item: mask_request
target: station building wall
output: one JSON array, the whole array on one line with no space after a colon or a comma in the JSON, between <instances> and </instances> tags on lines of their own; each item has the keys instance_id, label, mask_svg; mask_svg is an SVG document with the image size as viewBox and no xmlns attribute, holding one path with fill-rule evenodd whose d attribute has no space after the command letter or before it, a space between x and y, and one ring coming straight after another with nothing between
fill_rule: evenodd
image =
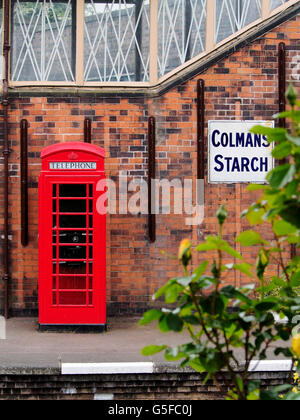
<instances>
[{"instance_id":1,"label":"station building wall","mask_svg":"<svg viewBox=\"0 0 300 420\"><path fill-rule=\"evenodd\" d=\"M171 179L196 178L196 147L197 119L196 115L197 79L205 79L206 89L205 95L206 117L205 135L207 140L207 121L212 120L269 120L278 110L278 43L285 42L287 50L287 79L294 78L296 88L300 89L299 59L300 49L300 14L228 56L215 63L203 73L198 75L157 97L133 95L104 95L97 91L84 92L60 88L44 90L16 89L10 90L9 137L11 150L10 161L9 211L10 217L11 300L10 305L13 314L20 315L33 314L37 311L38 271L38 179L41 168L40 154L43 148L57 142L83 141L83 125L85 116L92 119L92 142L106 149L106 176L117 181L120 171L127 171L129 181L133 176L147 178L147 129L149 116L156 116L156 165L157 177ZM206 235L218 233L215 214L220 204L225 203L229 212L229 218L225 230L225 236L233 246L240 250L234 241L238 234L249 227L246 221L240 219L241 212L257 199L256 193L248 193L246 184L208 184L206 177L205 188L205 214L203 224L191 227L185 225L185 215L157 215L157 239L153 245L147 239L147 215L107 215L107 292L108 314L115 315L128 313L135 314L155 305L152 300L152 294L170 278L181 274L181 268L178 261L164 256L161 251L176 255L179 243L183 238L189 238L196 246ZM20 122L24 117L29 123L29 246L22 248L20 241ZM237 285L247 284L253 280L237 274L225 282ZM242 254L247 262L254 262L257 256L257 249L245 249ZM3 171L0 170L1 183L0 194L0 225L3 226ZM195 267L206 255L198 255L192 260ZM270 274L278 272L275 265Z\"/></svg>"}]
</instances>

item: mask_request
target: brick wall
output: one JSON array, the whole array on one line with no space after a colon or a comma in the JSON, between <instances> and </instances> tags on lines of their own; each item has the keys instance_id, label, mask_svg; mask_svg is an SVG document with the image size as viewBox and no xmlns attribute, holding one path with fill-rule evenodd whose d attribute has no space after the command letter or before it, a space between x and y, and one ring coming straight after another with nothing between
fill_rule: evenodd
<instances>
[{"instance_id":1,"label":"brick wall","mask_svg":"<svg viewBox=\"0 0 300 420\"><path fill-rule=\"evenodd\" d=\"M181 371L169 368L153 374L95 375L61 375L57 369L15 369L10 372L0 373L0 400L92 400L100 396L104 399L125 400L187 400L191 401L200 400L221 400L222 398L218 389L210 379L204 386L203 382L206 375L201 375L190 370ZM283 372L260 372L252 375L252 380L260 380L262 389L281 385L286 383L288 375ZM226 388L223 377L219 377L218 382Z\"/></svg>"},{"instance_id":2,"label":"brick wall","mask_svg":"<svg viewBox=\"0 0 300 420\"><path fill-rule=\"evenodd\" d=\"M300 47L300 15L283 24L259 39L213 65L204 73L156 98L144 97L102 96L96 92L88 94L54 89L50 94L10 91L10 144L12 151L10 158L10 231L12 238L10 250L11 256L11 306L15 312L19 310L31 311L37 309L37 266L38 262L37 243L38 236L37 227L37 189L40 170L40 153L43 148L56 142L83 141L83 123L85 115L91 117L93 129L92 142L106 149L106 176L116 180L120 170L128 171L129 176L147 177L147 117L152 114L157 120L157 176L163 178L196 178L196 84L199 77L206 81L206 121L216 119L269 119L278 109L278 88L277 51L279 42L285 41L288 51L288 76L297 75L297 57ZM216 234L216 221L214 216L219 205L225 202L230 214L225 235L234 247L234 237L248 225L239 218L240 212L255 200L255 194L246 192L246 185L206 185L205 200L205 220L201 226L191 228L185 226L184 216L157 216L157 242L151 245L147 239L147 216L115 215L108 216L107 243L107 281L109 314L140 312L152 304L151 297L155 290L169 278L179 274L178 261L168 259L160 253L164 249L170 254L176 254L179 241L187 237L198 243L206 234ZM20 169L19 122L24 117L29 121L29 217L30 238L29 245L24 249L20 244ZM250 281L236 274L229 282L239 285ZM257 251L245 249L244 254L247 261L253 262ZM0 174L1 179L0 204L3 200L2 181L2 160ZM3 211L1 210L0 225L3 226Z\"/></svg>"}]
</instances>

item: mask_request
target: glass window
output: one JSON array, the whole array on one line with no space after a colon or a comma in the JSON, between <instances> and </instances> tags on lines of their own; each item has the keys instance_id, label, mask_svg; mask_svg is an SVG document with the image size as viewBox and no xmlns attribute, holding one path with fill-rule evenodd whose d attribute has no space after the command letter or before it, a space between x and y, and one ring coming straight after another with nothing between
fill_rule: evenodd
<instances>
[{"instance_id":1,"label":"glass window","mask_svg":"<svg viewBox=\"0 0 300 420\"><path fill-rule=\"evenodd\" d=\"M149 0L114 0L110 1L92 0L85 0L85 52L84 57L85 69L84 80L90 82L112 82L149 81L149 76Z\"/></svg>"},{"instance_id":2,"label":"glass window","mask_svg":"<svg viewBox=\"0 0 300 420\"><path fill-rule=\"evenodd\" d=\"M158 32L159 36L158 57L159 77L163 76L177 67L183 64L190 59L198 55L205 50L206 11L206 0L160 0L159 5L159 23Z\"/></svg>"},{"instance_id":3,"label":"glass window","mask_svg":"<svg viewBox=\"0 0 300 420\"><path fill-rule=\"evenodd\" d=\"M231 35L240 30L261 17L261 0L216 0L216 20L215 39L216 43L220 42Z\"/></svg>"},{"instance_id":4,"label":"glass window","mask_svg":"<svg viewBox=\"0 0 300 420\"><path fill-rule=\"evenodd\" d=\"M278 7L279 7L288 1L290 0L271 0L271 10L273 10L277 8Z\"/></svg>"},{"instance_id":5,"label":"glass window","mask_svg":"<svg viewBox=\"0 0 300 420\"><path fill-rule=\"evenodd\" d=\"M12 42L11 65L11 79L14 81L74 81L75 71L76 29L76 0L63 0L55 1L53 0L35 1L12 0Z\"/></svg>"},{"instance_id":6,"label":"glass window","mask_svg":"<svg viewBox=\"0 0 300 420\"><path fill-rule=\"evenodd\" d=\"M211 48L213 43L217 44L261 18L262 8L262 0L158 0L154 3L149 0L11 0L12 7L11 28L11 45L10 71L12 82L22 82L26 85L36 82L49 82L53 85L57 82L82 85L125 82L146 82L159 79L204 52L207 46ZM270 0L270 9L274 10L280 6L290 4L288 0ZM157 39L158 55L150 57L150 39ZM212 20L215 9L214 26L207 27L207 10ZM0 0L0 41L2 34L2 0ZM150 14L150 6L154 6Z\"/></svg>"}]
</instances>

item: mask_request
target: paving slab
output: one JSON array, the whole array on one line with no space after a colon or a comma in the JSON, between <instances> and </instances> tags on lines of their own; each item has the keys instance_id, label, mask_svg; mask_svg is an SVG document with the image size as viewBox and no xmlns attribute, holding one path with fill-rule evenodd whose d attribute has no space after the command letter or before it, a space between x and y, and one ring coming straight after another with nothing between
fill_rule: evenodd
<instances>
[{"instance_id":1,"label":"paving slab","mask_svg":"<svg viewBox=\"0 0 300 420\"><path fill-rule=\"evenodd\" d=\"M170 346L186 343L190 341L188 333L177 334L173 333L163 334L158 331L156 323L145 326L138 325L139 318L111 318L108 324L108 331L103 333L92 333L88 334L68 333L39 332L37 320L32 318L14 318L8 320L6 324L6 340L0 340L0 368L4 369L19 368L59 368L62 363L111 363L142 362L166 363L163 354L147 357L141 356L141 348L153 344L157 345L166 344ZM270 350L268 359L275 359L274 354ZM237 357L243 361L243 352L238 352Z\"/></svg>"}]
</instances>

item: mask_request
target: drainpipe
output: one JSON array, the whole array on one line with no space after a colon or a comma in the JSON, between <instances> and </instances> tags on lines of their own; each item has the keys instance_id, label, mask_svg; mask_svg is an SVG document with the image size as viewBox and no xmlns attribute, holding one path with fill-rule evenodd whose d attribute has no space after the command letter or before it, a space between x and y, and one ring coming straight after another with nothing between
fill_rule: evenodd
<instances>
[{"instance_id":1,"label":"drainpipe","mask_svg":"<svg viewBox=\"0 0 300 420\"><path fill-rule=\"evenodd\" d=\"M3 279L5 286L4 316L7 319L9 315L9 285L10 281L9 264L9 219L8 208L9 204L8 200L9 176L9 154L10 154L8 138L8 110L9 106L8 97L8 87L9 57L10 47L9 40L10 6L10 0L4 0L4 31L3 56L4 62L3 97L2 101L3 107L4 133L4 145L3 149L4 165L4 266Z\"/></svg>"},{"instance_id":2,"label":"drainpipe","mask_svg":"<svg viewBox=\"0 0 300 420\"><path fill-rule=\"evenodd\" d=\"M278 47L278 76L279 74L278 82L279 90L278 88L279 94L279 112L281 113L286 111L286 100L285 96L286 90L286 46L284 42L281 42ZM295 245L291 245L291 250L290 254L292 260L297 254ZM286 128L286 119L279 119L278 126L282 128ZM288 163L288 159L284 159L282 163Z\"/></svg>"},{"instance_id":3,"label":"drainpipe","mask_svg":"<svg viewBox=\"0 0 300 420\"><path fill-rule=\"evenodd\" d=\"M28 230L28 122L26 119L22 119L20 125L20 133L21 165L21 212L21 243L24 248L28 245L28 237L29 239Z\"/></svg>"}]
</instances>

